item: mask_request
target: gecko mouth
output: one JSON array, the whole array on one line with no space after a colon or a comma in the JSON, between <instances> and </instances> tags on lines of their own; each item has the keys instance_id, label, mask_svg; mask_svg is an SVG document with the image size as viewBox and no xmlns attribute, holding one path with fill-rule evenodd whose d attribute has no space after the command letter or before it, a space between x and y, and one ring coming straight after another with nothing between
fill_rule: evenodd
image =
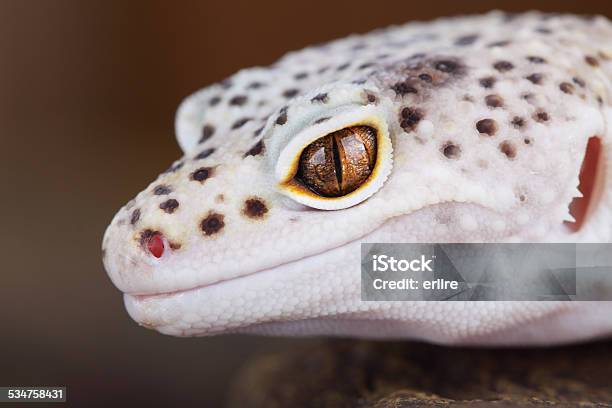
<instances>
[{"instance_id":1,"label":"gecko mouth","mask_svg":"<svg viewBox=\"0 0 612 408\"><path fill-rule=\"evenodd\" d=\"M578 188L584 197L574 198L570 205L570 215L576 220L572 222L565 221L564 223L570 232L575 233L580 231L596 208L602 196L605 183L604 177L606 160L602 146L601 138L597 136L593 136L588 141L579 177L579 184Z\"/></svg>"}]
</instances>

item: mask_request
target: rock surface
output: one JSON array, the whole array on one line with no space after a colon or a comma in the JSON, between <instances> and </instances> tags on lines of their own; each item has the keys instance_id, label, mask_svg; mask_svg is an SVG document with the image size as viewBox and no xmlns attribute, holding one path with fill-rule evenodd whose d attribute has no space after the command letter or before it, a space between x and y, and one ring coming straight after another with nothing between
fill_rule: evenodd
<instances>
[{"instance_id":1,"label":"rock surface","mask_svg":"<svg viewBox=\"0 0 612 408\"><path fill-rule=\"evenodd\" d=\"M230 397L230 407L359 407L394 408L416 406L438 407L489 406L557 406L612 407L612 342L603 342L555 348L527 349L481 349L451 348L417 343L399 342L395 343L340 340L325 340L314 346L298 347L291 351L256 357L248 362L236 378Z\"/></svg>"}]
</instances>

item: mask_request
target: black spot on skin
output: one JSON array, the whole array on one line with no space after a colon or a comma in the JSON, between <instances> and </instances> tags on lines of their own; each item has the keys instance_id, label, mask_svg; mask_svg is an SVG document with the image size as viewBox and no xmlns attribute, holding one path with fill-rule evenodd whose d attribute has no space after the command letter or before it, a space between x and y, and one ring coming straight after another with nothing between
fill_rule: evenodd
<instances>
[{"instance_id":1,"label":"black spot on skin","mask_svg":"<svg viewBox=\"0 0 612 408\"><path fill-rule=\"evenodd\" d=\"M373 94L366 92L366 96L367 102L373 104L377 102L377 97Z\"/></svg>"},{"instance_id":2,"label":"black spot on skin","mask_svg":"<svg viewBox=\"0 0 612 408\"><path fill-rule=\"evenodd\" d=\"M579 77L575 77L571 79L573 80L572 81L579 86L583 88L586 86L586 82L582 79Z\"/></svg>"},{"instance_id":3,"label":"black spot on skin","mask_svg":"<svg viewBox=\"0 0 612 408\"><path fill-rule=\"evenodd\" d=\"M202 151L197 155L196 155L194 159L197 160L204 159L208 157L214 153L215 149L216 148L209 148Z\"/></svg>"},{"instance_id":4,"label":"black spot on skin","mask_svg":"<svg viewBox=\"0 0 612 408\"><path fill-rule=\"evenodd\" d=\"M328 69L329 70L330 67L328 66L323 66L325 67L321 67L317 72L320 74L321 74L325 73Z\"/></svg>"},{"instance_id":5,"label":"black spot on skin","mask_svg":"<svg viewBox=\"0 0 612 408\"><path fill-rule=\"evenodd\" d=\"M241 127L245 124L251 120L251 118L242 118L237 120L232 124L232 125L231 129L237 129Z\"/></svg>"},{"instance_id":6,"label":"black spot on skin","mask_svg":"<svg viewBox=\"0 0 612 408\"><path fill-rule=\"evenodd\" d=\"M519 129L525 126L525 121L522 117L516 116L512 119L511 123L515 128Z\"/></svg>"},{"instance_id":7,"label":"black spot on skin","mask_svg":"<svg viewBox=\"0 0 612 408\"><path fill-rule=\"evenodd\" d=\"M141 215L141 210L138 208L132 211L130 218L130 223L131 225L135 225L139 220Z\"/></svg>"},{"instance_id":8,"label":"black spot on skin","mask_svg":"<svg viewBox=\"0 0 612 408\"><path fill-rule=\"evenodd\" d=\"M254 131L254 137L258 137L260 135L264 128L264 126L261 127Z\"/></svg>"},{"instance_id":9,"label":"black spot on skin","mask_svg":"<svg viewBox=\"0 0 612 408\"><path fill-rule=\"evenodd\" d=\"M220 84L222 88L227 89L231 88L233 84L231 80L227 79L223 81Z\"/></svg>"},{"instance_id":10,"label":"black spot on skin","mask_svg":"<svg viewBox=\"0 0 612 408\"><path fill-rule=\"evenodd\" d=\"M264 150L264 146L265 148L263 141L259 140L261 141L258 142L247 151L244 155L244 157L251 156L255 156L261 154Z\"/></svg>"},{"instance_id":11,"label":"black spot on skin","mask_svg":"<svg viewBox=\"0 0 612 408\"><path fill-rule=\"evenodd\" d=\"M503 106L503 99L501 96L492 94L493 95L488 95L485 97L485 101L486 105L492 108L498 108Z\"/></svg>"},{"instance_id":12,"label":"black spot on skin","mask_svg":"<svg viewBox=\"0 0 612 408\"><path fill-rule=\"evenodd\" d=\"M257 89L261 88L266 85L262 83L257 81L255 81L251 83L247 86L247 89Z\"/></svg>"},{"instance_id":13,"label":"black spot on skin","mask_svg":"<svg viewBox=\"0 0 612 408\"><path fill-rule=\"evenodd\" d=\"M217 233L225 226L224 221L224 215L217 213L211 212L200 222L200 227L206 237Z\"/></svg>"},{"instance_id":14,"label":"black spot on skin","mask_svg":"<svg viewBox=\"0 0 612 408\"><path fill-rule=\"evenodd\" d=\"M451 142L447 142L447 143L443 145L441 150L445 157L449 158L450 159L457 159L459 158L461 154L461 147Z\"/></svg>"},{"instance_id":15,"label":"black spot on skin","mask_svg":"<svg viewBox=\"0 0 612 408\"><path fill-rule=\"evenodd\" d=\"M478 39L478 35L477 34L473 34L471 35L467 35L460 37L455 40L455 45L460 46L465 46L473 44Z\"/></svg>"},{"instance_id":16,"label":"black spot on skin","mask_svg":"<svg viewBox=\"0 0 612 408\"><path fill-rule=\"evenodd\" d=\"M294 75L294 79L299 80L301 80L306 78L310 75L306 72L301 72Z\"/></svg>"},{"instance_id":17,"label":"black spot on skin","mask_svg":"<svg viewBox=\"0 0 612 408\"><path fill-rule=\"evenodd\" d=\"M408 132L415 130L418 124L424 117L424 113L421 109L409 107L402 108L400 115L400 126Z\"/></svg>"},{"instance_id":18,"label":"black spot on skin","mask_svg":"<svg viewBox=\"0 0 612 408\"><path fill-rule=\"evenodd\" d=\"M499 146L500 151L510 159L514 159L516 156L516 152L517 154L516 148L512 143L508 141L503 141Z\"/></svg>"},{"instance_id":19,"label":"black spot on skin","mask_svg":"<svg viewBox=\"0 0 612 408\"><path fill-rule=\"evenodd\" d=\"M480 78L479 83L483 88L488 89L492 88L495 84L496 82L496 78L495 78L491 76L488 77Z\"/></svg>"},{"instance_id":20,"label":"black spot on skin","mask_svg":"<svg viewBox=\"0 0 612 408\"><path fill-rule=\"evenodd\" d=\"M523 144L530 145L531 143L531 139L530 139L526 137L527 138L524 138L523 142L525 143Z\"/></svg>"},{"instance_id":21,"label":"black spot on skin","mask_svg":"<svg viewBox=\"0 0 612 408\"><path fill-rule=\"evenodd\" d=\"M588 55L589 56L585 56L585 62L589 65L593 67L597 67L599 66L599 62L596 58L596 57Z\"/></svg>"},{"instance_id":22,"label":"black spot on skin","mask_svg":"<svg viewBox=\"0 0 612 408\"><path fill-rule=\"evenodd\" d=\"M365 69L374 65L373 63L367 62L369 63L360 64L362 65L358 66L358 69Z\"/></svg>"},{"instance_id":23,"label":"black spot on skin","mask_svg":"<svg viewBox=\"0 0 612 408\"><path fill-rule=\"evenodd\" d=\"M536 121L541 123L546 122L548 122L550 119L548 113L542 110L538 110L533 116Z\"/></svg>"},{"instance_id":24,"label":"black spot on skin","mask_svg":"<svg viewBox=\"0 0 612 408\"><path fill-rule=\"evenodd\" d=\"M510 62L508 61L502 60L494 63L493 66L497 71L502 72L507 72L513 69L514 65Z\"/></svg>"},{"instance_id":25,"label":"black spot on skin","mask_svg":"<svg viewBox=\"0 0 612 408\"><path fill-rule=\"evenodd\" d=\"M446 73L454 73L458 71L460 67L460 66L457 62L450 60L439 60L441 61L437 61L434 65L434 68L439 71Z\"/></svg>"},{"instance_id":26,"label":"black spot on skin","mask_svg":"<svg viewBox=\"0 0 612 408\"><path fill-rule=\"evenodd\" d=\"M169 199L165 201L161 203L160 202L159 208L166 212L166 213L171 214L179 207L179 202L175 199Z\"/></svg>"},{"instance_id":27,"label":"black spot on skin","mask_svg":"<svg viewBox=\"0 0 612 408\"><path fill-rule=\"evenodd\" d=\"M286 98L292 98L295 96L299 93L299 89L298 89L292 88L294 89L288 89L283 92L283 96Z\"/></svg>"},{"instance_id":28,"label":"black spot on skin","mask_svg":"<svg viewBox=\"0 0 612 408\"><path fill-rule=\"evenodd\" d=\"M547 62L544 58L537 56L527 56L526 59L530 62L536 64L543 64Z\"/></svg>"},{"instance_id":29,"label":"black spot on skin","mask_svg":"<svg viewBox=\"0 0 612 408\"><path fill-rule=\"evenodd\" d=\"M247 96L243 95L238 95L233 97L229 100L229 104L235 106L241 106L245 104L247 102L248 98Z\"/></svg>"},{"instance_id":30,"label":"black spot on skin","mask_svg":"<svg viewBox=\"0 0 612 408\"><path fill-rule=\"evenodd\" d=\"M183 167L184 163L181 161L175 163L165 171L164 170L164 174L167 173L171 173L175 172L181 168Z\"/></svg>"},{"instance_id":31,"label":"black spot on skin","mask_svg":"<svg viewBox=\"0 0 612 408\"><path fill-rule=\"evenodd\" d=\"M288 118L287 113L288 108L287 107L283 107L280 111L280 112L275 122L278 125L284 125L287 121Z\"/></svg>"},{"instance_id":32,"label":"black spot on skin","mask_svg":"<svg viewBox=\"0 0 612 408\"><path fill-rule=\"evenodd\" d=\"M496 121L493 119L487 118L485 119L479 120L476 124L476 129L477 129L479 133L484 134L491 136L495 135L497 131L498 127Z\"/></svg>"},{"instance_id":33,"label":"black spot on skin","mask_svg":"<svg viewBox=\"0 0 612 408\"><path fill-rule=\"evenodd\" d=\"M390 88L397 94L397 95L402 96L413 93L414 94L418 93L417 89L411 85L405 82L399 82L395 84Z\"/></svg>"},{"instance_id":34,"label":"black spot on skin","mask_svg":"<svg viewBox=\"0 0 612 408\"><path fill-rule=\"evenodd\" d=\"M544 27L537 27L535 31L541 34L543 34L547 35L552 33L553 32L549 29Z\"/></svg>"},{"instance_id":35,"label":"black spot on skin","mask_svg":"<svg viewBox=\"0 0 612 408\"><path fill-rule=\"evenodd\" d=\"M541 84L543 79L543 75L539 73L534 73L530 75L525 78L534 84L539 85Z\"/></svg>"},{"instance_id":36,"label":"black spot on skin","mask_svg":"<svg viewBox=\"0 0 612 408\"><path fill-rule=\"evenodd\" d=\"M501 40L503 41L498 41L490 43L488 45L489 48L500 47L504 47L510 44L512 42L508 40Z\"/></svg>"},{"instance_id":37,"label":"black spot on skin","mask_svg":"<svg viewBox=\"0 0 612 408\"><path fill-rule=\"evenodd\" d=\"M568 94L573 94L575 88L574 85L568 82L562 82L559 86L560 90L565 93Z\"/></svg>"},{"instance_id":38,"label":"black spot on skin","mask_svg":"<svg viewBox=\"0 0 612 408\"><path fill-rule=\"evenodd\" d=\"M202 167L193 172L190 176L191 180L197 181L201 183L202 183L208 178L212 175L213 169L209 167Z\"/></svg>"},{"instance_id":39,"label":"black spot on skin","mask_svg":"<svg viewBox=\"0 0 612 408\"><path fill-rule=\"evenodd\" d=\"M349 67L350 65L350 63L345 63L343 64L339 66L338 66L336 70L338 71L342 71Z\"/></svg>"},{"instance_id":40,"label":"black spot on skin","mask_svg":"<svg viewBox=\"0 0 612 408\"><path fill-rule=\"evenodd\" d=\"M258 197L254 197L246 200L243 209L243 214L250 218L255 219L259 219L263 218L268 211L268 209L264 201Z\"/></svg>"},{"instance_id":41,"label":"black spot on skin","mask_svg":"<svg viewBox=\"0 0 612 408\"><path fill-rule=\"evenodd\" d=\"M209 100L209 104L210 106L214 106L218 105L221 101L221 97L219 96L214 96Z\"/></svg>"},{"instance_id":42,"label":"black spot on skin","mask_svg":"<svg viewBox=\"0 0 612 408\"><path fill-rule=\"evenodd\" d=\"M171 193L172 192L172 188L170 186L166 185L157 185L154 189L153 191L154 195L166 195Z\"/></svg>"},{"instance_id":43,"label":"black spot on skin","mask_svg":"<svg viewBox=\"0 0 612 408\"><path fill-rule=\"evenodd\" d=\"M433 81L433 80L432 76L426 73L423 73L418 76L420 80L421 80L427 83L432 83Z\"/></svg>"},{"instance_id":44,"label":"black spot on skin","mask_svg":"<svg viewBox=\"0 0 612 408\"><path fill-rule=\"evenodd\" d=\"M318 119L313 122L315 124L319 124L324 122L330 119L330 117L322 117Z\"/></svg>"},{"instance_id":45,"label":"black spot on skin","mask_svg":"<svg viewBox=\"0 0 612 408\"><path fill-rule=\"evenodd\" d=\"M314 103L316 102L321 103L327 103L329 99L328 94L326 93L319 93L311 99L311 102Z\"/></svg>"},{"instance_id":46,"label":"black spot on skin","mask_svg":"<svg viewBox=\"0 0 612 408\"><path fill-rule=\"evenodd\" d=\"M212 137L215 131L215 128L211 125L207 124L203 126L200 140L197 142L200 144L206 141Z\"/></svg>"}]
</instances>

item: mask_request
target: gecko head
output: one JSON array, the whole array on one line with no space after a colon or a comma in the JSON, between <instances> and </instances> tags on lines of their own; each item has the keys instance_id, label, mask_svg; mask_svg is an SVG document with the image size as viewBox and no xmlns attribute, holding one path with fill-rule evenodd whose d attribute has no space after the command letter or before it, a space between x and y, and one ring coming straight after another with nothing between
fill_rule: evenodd
<instances>
[{"instance_id":1,"label":"gecko head","mask_svg":"<svg viewBox=\"0 0 612 408\"><path fill-rule=\"evenodd\" d=\"M272 67L241 71L232 80L197 93L186 100L177 114L177 136L185 155L117 213L104 238L104 262L111 279L124 293L128 312L140 323L174 335L198 335L232 331L264 331L284 334L283 326L312 333L334 331L326 326L306 325L315 318L352 318L369 307L359 301L360 242L445 242L562 240L572 233L564 223L571 219L569 207L578 194L579 176L589 138L604 131L598 96L589 90L583 79L556 66L545 47L538 55L502 43L503 51L485 47L472 54L456 49L437 54L383 55L378 51L346 54L346 59L325 73L318 66L305 73L298 89L278 79L281 73L298 65L289 57Z\"/></svg>"}]
</instances>

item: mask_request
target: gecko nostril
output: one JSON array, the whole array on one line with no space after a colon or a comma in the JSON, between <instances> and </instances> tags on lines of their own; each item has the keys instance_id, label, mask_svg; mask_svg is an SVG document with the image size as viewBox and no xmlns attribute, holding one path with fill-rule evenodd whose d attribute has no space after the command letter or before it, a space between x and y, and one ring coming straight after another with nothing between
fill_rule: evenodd
<instances>
[{"instance_id":1,"label":"gecko nostril","mask_svg":"<svg viewBox=\"0 0 612 408\"><path fill-rule=\"evenodd\" d=\"M143 247L147 249L150 254L157 258L161 258L164 252L165 248L164 240L162 234L158 232L150 230L146 230L141 233L140 242Z\"/></svg>"},{"instance_id":2,"label":"gecko nostril","mask_svg":"<svg viewBox=\"0 0 612 408\"><path fill-rule=\"evenodd\" d=\"M164 243L161 234L155 234L148 240L147 244L147 248L152 255L157 258L159 258L163 255L164 251Z\"/></svg>"}]
</instances>

